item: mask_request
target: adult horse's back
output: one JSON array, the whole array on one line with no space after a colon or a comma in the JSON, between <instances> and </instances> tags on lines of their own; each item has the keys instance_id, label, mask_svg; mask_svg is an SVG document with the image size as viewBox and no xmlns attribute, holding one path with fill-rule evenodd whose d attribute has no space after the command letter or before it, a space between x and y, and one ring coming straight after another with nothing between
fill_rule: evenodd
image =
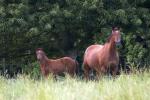
<instances>
[{"instance_id":1,"label":"adult horse's back","mask_svg":"<svg viewBox=\"0 0 150 100\"><path fill-rule=\"evenodd\" d=\"M84 55L84 59L83 64L84 74L87 79L89 77L88 73L89 74L90 69L94 69L99 77L102 74L106 74L104 73L110 72L114 75L116 75L116 74L118 70L119 58L118 53L116 49L116 44L120 43L121 36L120 35L120 30L116 27L112 29L112 33L109 37L107 41L104 45L92 45L87 48Z\"/></svg>"}]
</instances>

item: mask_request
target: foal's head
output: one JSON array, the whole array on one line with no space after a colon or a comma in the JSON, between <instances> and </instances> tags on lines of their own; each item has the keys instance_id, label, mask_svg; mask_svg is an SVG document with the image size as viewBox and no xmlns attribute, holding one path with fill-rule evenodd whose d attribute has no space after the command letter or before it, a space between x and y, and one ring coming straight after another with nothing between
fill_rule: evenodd
<instances>
[{"instance_id":1,"label":"foal's head","mask_svg":"<svg viewBox=\"0 0 150 100\"><path fill-rule=\"evenodd\" d=\"M109 39L109 41L112 41L116 43L116 44L120 44L121 40L120 29L118 27L114 27L113 29L112 27L112 33Z\"/></svg>"},{"instance_id":2,"label":"foal's head","mask_svg":"<svg viewBox=\"0 0 150 100\"><path fill-rule=\"evenodd\" d=\"M42 60L45 56L45 54L42 48L38 48L37 50L36 48L36 55L38 60Z\"/></svg>"}]
</instances>

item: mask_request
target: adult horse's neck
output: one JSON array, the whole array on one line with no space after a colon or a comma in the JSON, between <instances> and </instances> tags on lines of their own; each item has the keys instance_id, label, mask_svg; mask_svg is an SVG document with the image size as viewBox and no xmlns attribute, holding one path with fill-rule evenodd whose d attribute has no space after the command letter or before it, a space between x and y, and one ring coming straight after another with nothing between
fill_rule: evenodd
<instances>
[{"instance_id":1,"label":"adult horse's neck","mask_svg":"<svg viewBox=\"0 0 150 100\"><path fill-rule=\"evenodd\" d=\"M113 42L113 37L109 37L111 38L104 44L105 52L106 52L111 55L115 54L116 52L116 45L114 40Z\"/></svg>"}]
</instances>

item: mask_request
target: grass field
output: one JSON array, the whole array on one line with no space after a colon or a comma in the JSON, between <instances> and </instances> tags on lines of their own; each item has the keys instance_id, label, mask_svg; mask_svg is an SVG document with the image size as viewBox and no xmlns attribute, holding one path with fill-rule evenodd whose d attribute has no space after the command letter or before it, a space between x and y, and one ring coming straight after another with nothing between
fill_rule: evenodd
<instances>
[{"instance_id":1,"label":"grass field","mask_svg":"<svg viewBox=\"0 0 150 100\"><path fill-rule=\"evenodd\" d=\"M20 76L16 79L7 79L3 77L0 77L0 100L150 100L150 74L149 72L145 72L141 74L137 74L125 75L123 74L119 76L115 79L111 79L106 77L98 81L86 81L76 78L72 79L72 78L67 77L58 81L56 81L50 78L45 80L44 79L38 80L34 80L30 78L27 76L22 75Z\"/></svg>"}]
</instances>

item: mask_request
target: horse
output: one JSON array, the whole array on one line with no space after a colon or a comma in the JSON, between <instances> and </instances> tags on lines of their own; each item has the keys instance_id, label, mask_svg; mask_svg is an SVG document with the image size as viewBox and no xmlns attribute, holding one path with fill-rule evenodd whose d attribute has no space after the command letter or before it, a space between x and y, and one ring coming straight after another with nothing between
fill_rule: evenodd
<instances>
[{"instance_id":1,"label":"horse","mask_svg":"<svg viewBox=\"0 0 150 100\"><path fill-rule=\"evenodd\" d=\"M54 76L64 73L64 72L67 73L72 77L75 75L77 69L78 63L77 61L69 57L63 57L59 59L49 59L46 55L42 48L38 48L37 50L36 48L36 52L37 60L38 60L40 64L40 68L43 75L43 76L47 77L50 73Z\"/></svg>"},{"instance_id":2,"label":"horse","mask_svg":"<svg viewBox=\"0 0 150 100\"><path fill-rule=\"evenodd\" d=\"M96 71L96 73L97 77L102 76L104 74L108 73L108 72L112 74L114 76L116 75L118 71L119 59L119 55L117 50L116 47L117 44L120 44L121 39L120 30L119 28L115 27L113 29L112 27L112 32L110 36L108 38L105 44L103 45L95 44L90 46L86 49L84 54L83 63L84 76L87 80L89 77L89 72L91 69Z\"/></svg>"}]
</instances>

